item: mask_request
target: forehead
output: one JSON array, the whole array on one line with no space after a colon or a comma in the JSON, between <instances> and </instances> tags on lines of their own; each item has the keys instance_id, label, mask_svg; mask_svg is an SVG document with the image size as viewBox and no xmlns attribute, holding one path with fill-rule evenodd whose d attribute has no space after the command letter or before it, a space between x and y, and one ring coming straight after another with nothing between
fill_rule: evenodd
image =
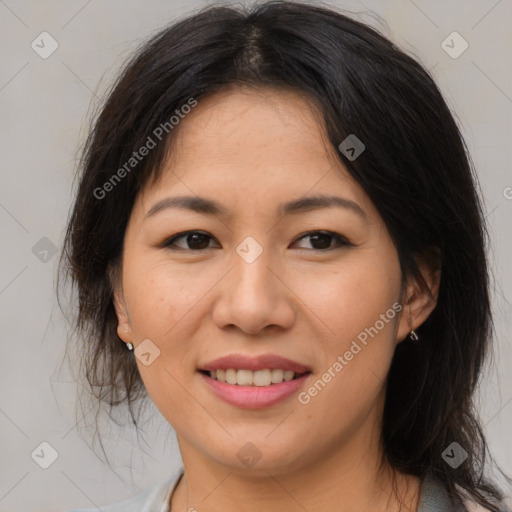
<instances>
[{"instance_id":1,"label":"forehead","mask_svg":"<svg viewBox=\"0 0 512 512\"><path fill-rule=\"evenodd\" d=\"M157 200L170 193L216 197L240 204L279 202L294 199L309 194L343 194L347 199L368 205L368 197L350 175L336 154L336 150L329 143L319 116L312 103L296 92L280 89L231 88L201 99L196 107L181 120L159 180L142 192L146 212L152 206L146 200Z\"/></svg>"},{"instance_id":2,"label":"forehead","mask_svg":"<svg viewBox=\"0 0 512 512\"><path fill-rule=\"evenodd\" d=\"M264 88L231 87L227 90L215 93L201 100L196 108L182 122L178 130L174 156L178 158L182 157L207 158L213 154L232 159L243 156L243 152L249 152L256 162L264 160L267 164L271 157L276 163L286 159L298 159L297 149L299 145L303 148L302 152L326 157L330 153L323 130L319 122L320 118L315 112L313 104L298 93L286 89ZM202 149L201 153L196 152L198 147Z\"/></svg>"}]
</instances>

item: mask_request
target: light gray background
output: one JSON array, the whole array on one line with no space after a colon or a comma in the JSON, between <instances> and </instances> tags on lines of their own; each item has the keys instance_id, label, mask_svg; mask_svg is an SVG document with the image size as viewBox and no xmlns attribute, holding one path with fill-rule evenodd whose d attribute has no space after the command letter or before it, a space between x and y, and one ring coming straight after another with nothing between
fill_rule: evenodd
<instances>
[{"instance_id":1,"label":"light gray background","mask_svg":"<svg viewBox=\"0 0 512 512\"><path fill-rule=\"evenodd\" d=\"M95 95L100 97L124 59L144 39L175 18L207 4L203 1L150 0L140 1L102 0L43 1L0 0L0 98L1 136L0 209L1 246L0 253L0 386L0 512L57 511L121 501L166 478L180 462L174 433L153 405L139 440L132 429L105 424L106 448L115 473L92 451L92 419L74 410L78 385L64 356L68 326L56 303L54 288L58 255L44 262L31 249L44 236L60 249L71 197L77 152L85 134L90 107ZM445 0L343 1L329 3L375 26L432 70L461 126L481 180L493 243L491 261L496 278L493 300L497 334L496 359L481 390L481 413L493 455L506 471L512 474L512 449L510 438L512 422L511 349L512 314L511 229L512 214L511 135L512 81L511 42L512 0ZM30 46L43 30L49 32L60 46L48 59L42 59ZM440 43L455 30L469 43L469 48L455 60L444 51ZM44 440L54 448L59 456L48 469L42 469L30 455Z\"/></svg>"}]
</instances>

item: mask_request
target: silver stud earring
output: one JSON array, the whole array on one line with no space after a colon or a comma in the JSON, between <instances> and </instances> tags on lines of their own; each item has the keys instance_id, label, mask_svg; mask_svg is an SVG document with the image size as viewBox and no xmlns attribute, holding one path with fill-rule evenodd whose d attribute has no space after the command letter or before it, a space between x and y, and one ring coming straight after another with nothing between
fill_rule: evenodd
<instances>
[{"instance_id":1,"label":"silver stud earring","mask_svg":"<svg viewBox=\"0 0 512 512\"><path fill-rule=\"evenodd\" d=\"M418 341L419 339L418 335L416 333L412 328L409 334L409 338L414 341Z\"/></svg>"},{"instance_id":2,"label":"silver stud earring","mask_svg":"<svg viewBox=\"0 0 512 512\"><path fill-rule=\"evenodd\" d=\"M134 347L132 343L128 342L126 344L127 349L130 351L134 350Z\"/></svg>"}]
</instances>

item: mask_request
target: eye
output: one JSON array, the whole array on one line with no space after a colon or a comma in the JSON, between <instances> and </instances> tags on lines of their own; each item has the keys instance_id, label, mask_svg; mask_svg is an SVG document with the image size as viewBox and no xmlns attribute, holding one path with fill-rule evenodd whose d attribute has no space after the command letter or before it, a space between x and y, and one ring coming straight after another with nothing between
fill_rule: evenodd
<instances>
[{"instance_id":1,"label":"eye","mask_svg":"<svg viewBox=\"0 0 512 512\"><path fill-rule=\"evenodd\" d=\"M210 235L201 231L187 231L173 236L162 243L162 247L174 250L180 250L201 251L212 247L208 243L215 239ZM340 247L353 245L344 237L336 233L328 231L314 231L302 235L296 240L301 241L309 238L313 250L325 251L335 249ZM300 247L302 248L309 249L308 247Z\"/></svg>"},{"instance_id":2,"label":"eye","mask_svg":"<svg viewBox=\"0 0 512 512\"><path fill-rule=\"evenodd\" d=\"M204 232L198 231L188 231L174 236L163 243L162 246L171 249L200 251L208 248L209 241L214 239L211 236ZM180 246L177 242L179 240L183 240Z\"/></svg>"},{"instance_id":3,"label":"eye","mask_svg":"<svg viewBox=\"0 0 512 512\"><path fill-rule=\"evenodd\" d=\"M307 233L297 239L298 241L303 240L309 238L312 246L313 244L313 250L330 250L338 248L344 246L348 246L353 245L346 239L342 236L336 233L328 231L317 231L313 232ZM331 247L331 244L334 240L335 245Z\"/></svg>"}]
</instances>

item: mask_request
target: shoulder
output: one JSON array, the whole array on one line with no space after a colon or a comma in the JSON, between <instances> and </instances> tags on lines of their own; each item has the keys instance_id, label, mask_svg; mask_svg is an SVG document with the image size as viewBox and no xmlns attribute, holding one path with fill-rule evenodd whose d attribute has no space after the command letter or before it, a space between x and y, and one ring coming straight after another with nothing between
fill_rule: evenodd
<instances>
[{"instance_id":1,"label":"shoulder","mask_svg":"<svg viewBox=\"0 0 512 512\"><path fill-rule=\"evenodd\" d=\"M170 496L174 490L183 472L183 468L174 472L170 478L159 482L152 487L126 500L105 506L101 506L102 512L169 512L168 505ZM86 508L69 510L65 512L97 512L98 506L91 508Z\"/></svg>"},{"instance_id":2,"label":"shoulder","mask_svg":"<svg viewBox=\"0 0 512 512\"><path fill-rule=\"evenodd\" d=\"M467 508L468 512L489 512L491 511L487 508L486 508L479 504L472 501L466 501L465 504ZM499 506L501 511L504 512L511 512L511 509L508 504L504 503L500 503Z\"/></svg>"},{"instance_id":3,"label":"shoulder","mask_svg":"<svg viewBox=\"0 0 512 512\"><path fill-rule=\"evenodd\" d=\"M457 512L467 510L467 512L489 512L488 509L475 502L467 500L464 503L465 509L460 505L453 503L448 494L442 482L430 474L427 474L424 478L422 484L419 504L417 512ZM510 509L503 504L503 512L510 512Z\"/></svg>"},{"instance_id":4,"label":"shoulder","mask_svg":"<svg viewBox=\"0 0 512 512\"><path fill-rule=\"evenodd\" d=\"M417 512L451 512L454 506L444 486L441 481L434 477L431 473L427 473L423 479Z\"/></svg>"}]
</instances>

